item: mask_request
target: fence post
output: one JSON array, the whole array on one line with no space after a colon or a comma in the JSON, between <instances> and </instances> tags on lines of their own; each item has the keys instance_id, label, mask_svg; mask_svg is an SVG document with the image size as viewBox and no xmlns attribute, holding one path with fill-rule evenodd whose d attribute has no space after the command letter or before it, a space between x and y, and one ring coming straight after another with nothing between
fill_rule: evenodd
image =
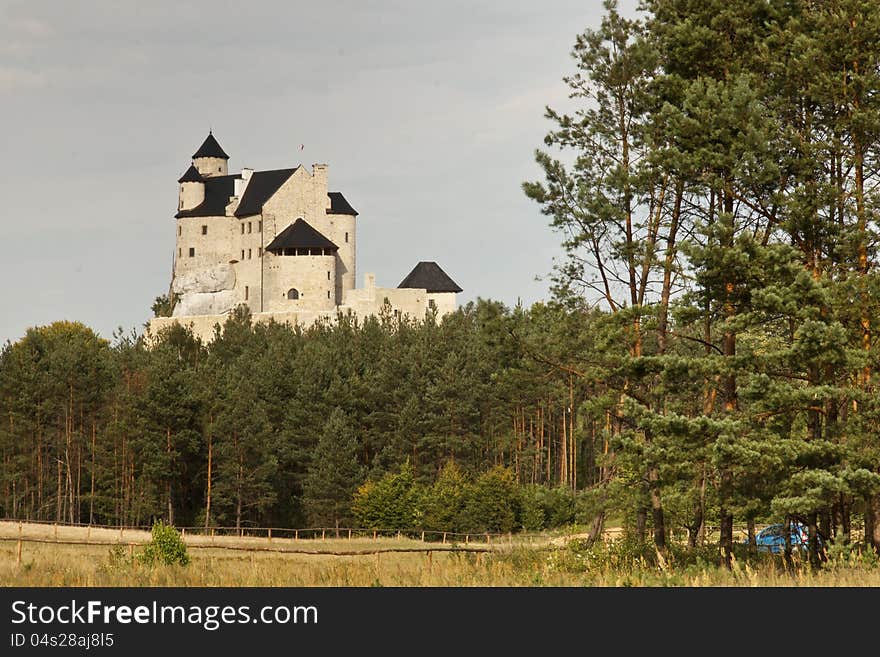
<instances>
[{"instance_id":1,"label":"fence post","mask_svg":"<svg viewBox=\"0 0 880 657\"><path fill-rule=\"evenodd\" d=\"M447 531L446 533L444 530L442 538L442 543L445 544L446 542Z\"/></svg>"},{"instance_id":2,"label":"fence post","mask_svg":"<svg viewBox=\"0 0 880 657\"><path fill-rule=\"evenodd\" d=\"M295 535L294 540L297 541L298 541L299 537L299 530L297 529L295 529Z\"/></svg>"},{"instance_id":3,"label":"fence post","mask_svg":"<svg viewBox=\"0 0 880 657\"><path fill-rule=\"evenodd\" d=\"M133 543L129 543L129 550L128 550L130 559L131 558L133 558L133 553L134 545Z\"/></svg>"},{"instance_id":4,"label":"fence post","mask_svg":"<svg viewBox=\"0 0 880 657\"><path fill-rule=\"evenodd\" d=\"M124 527L120 527L120 540L121 542L124 536Z\"/></svg>"},{"instance_id":5,"label":"fence post","mask_svg":"<svg viewBox=\"0 0 880 657\"><path fill-rule=\"evenodd\" d=\"M424 542L425 538L425 533L423 530L421 533L421 541Z\"/></svg>"},{"instance_id":6,"label":"fence post","mask_svg":"<svg viewBox=\"0 0 880 657\"><path fill-rule=\"evenodd\" d=\"M272 529L270 528L268 528L268 542L271 543L272 539Z\"/></svg>"},{"instance_id":7,"label":"fence post","mask_svg":"<svg viewBox=\"0 0 880 657\"><path fill-rule=\"evenodd\" d=\"M17 564L21 565L22 555L22 539L20 538L18 539L17 550Z\"/></svg>"},{"instance_id":8,"label":"fence post","mask_svg":"<svg viewBox=\"0 0 880 657\"><path fill-rule=\"evenodd\" d=\"M486 536L486 541L487 545L490 544L491 541L490 536L490 535L487 531Z\"/></svg>"},{"instance_id":9,"label":"fence post","mask_svg":"<svg viewBox=\"0 0 880 657\"><path fill-rule=\"evenodd\" d=\"M377 538L377 530L374 529L373 538L375 541Z\"/></svg>"},{"instance_id":10,"label":"fence post","mask_svg":"<svg viewBox=\"0 0 880 657\"><path fill-rule=\"evenodd\" d=\"M348 532L348 540L351 541L352 539L352 531L349 527Z\"/></svg>"},{"instance_id":11,"label":"fence post","mask_svg":"<svg viewBox=\"0 0 880 657\"><path fill-rule=\"evenodd\" d=\"M322 540L325 540L325 528L322 528Z\"/></svg>"},{"instance_id":12,"label":"fence post","mask_svg":"<svg viewBox=\"0 0 880 657\"><path fill-rule=\"evenodd\" d=\"M467 546L469 543L469 534L466 534L466 539L465 541Z\"/></svg>"}]
</instances>

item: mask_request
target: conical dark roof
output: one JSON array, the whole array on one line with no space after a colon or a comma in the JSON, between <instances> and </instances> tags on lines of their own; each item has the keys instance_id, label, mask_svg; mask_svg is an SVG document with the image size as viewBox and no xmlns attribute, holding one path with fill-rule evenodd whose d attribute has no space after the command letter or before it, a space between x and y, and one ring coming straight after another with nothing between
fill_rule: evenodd
<instances>
[{"instance_id":1,"label":"conical dark roof","mask_svg":"<svg viewBox=\"0 0 880 657\"><path fill-rule=\"evenodd\" d=\"M436 262L427 262L423 261L418 263L399 285L398 288L404 288L425 289L428 293L437 292L462 292L462 289L439 267Z\"/></svg>"},{"instance_id":2,"label":"conical dark roof","mask_svg":"<svg viewBox=\"0 0 880 657\"><path fill-rule=\"evenodd\" d=\"M273 252L289 248L315 248L339 250L335 244L301 218L299 218L293 223L276 236L274 240L266 247L266 251Z\"/></svg>"},{"instance_id":3,"label":"conical dark roof","mask_svg":"<svg viewBox=\"0 0 880 657\"><path fill-rule=\"evenodd\" d=\"M212 157L216 158L229 159L229 157L222 149L212 133L209 132L209 134L203 143L193 155L193 159L205 157Z\"/></svg>"},{"instance_id":4,"label":"conical dark roof","mask_svg":"<svg viewBox=\"0 0 880 657\"><path fill-rule=\"evenodd\" d=\"M204 180L201 175L195 167L192 164L186 171L181 178L178 179L178 183L191 182L203 182Z\"/></svg>"}]
</instances>

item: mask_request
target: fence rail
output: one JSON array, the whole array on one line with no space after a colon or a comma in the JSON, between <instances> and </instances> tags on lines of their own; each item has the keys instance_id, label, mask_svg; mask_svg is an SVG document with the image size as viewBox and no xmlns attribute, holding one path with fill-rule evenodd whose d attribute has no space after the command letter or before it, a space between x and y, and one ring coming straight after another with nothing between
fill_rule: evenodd
<instances>
[{"instance_id":1,"label":"fence rail","mask_svg":"<svg viewBox=\"0 0 880 657\"><path fill-rule=\"evenodd\" d=\"M430 542L470 544L472 542L490 543L494 540L511 539L513 533L481 532L458 532L423 529L403 530L399 529L332 527L312 527L298 528L268 527L174 526L183 536L230 537L260 539L284 539L301 540L354 539L405 538ZM122 535L128 531L151 531L153 525L108 525L81 523L68 523L40 520L7 519L4 522L52 527L56 535L59 528L83 528L87 530L108 530L118 532Z\"/></svg>"}]
</instances>

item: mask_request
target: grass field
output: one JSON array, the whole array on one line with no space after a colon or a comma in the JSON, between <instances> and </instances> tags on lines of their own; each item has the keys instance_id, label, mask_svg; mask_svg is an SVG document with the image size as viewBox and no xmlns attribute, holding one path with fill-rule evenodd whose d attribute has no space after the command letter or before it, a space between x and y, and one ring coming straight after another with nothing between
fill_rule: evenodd
<instances>
[{"instance_id":1,"label":"grass field","mask_svg":"<svg viewBox=\"0 0 880 657\"><path fill-rule=\"evenodd\" d=\"M805 564L788 573L774 559L736 563L731 571L716 567L711 559L656 565L640 557L622 558L620 549L583 550L576 544L568 545L563 537L531 536L485 545L442 545L403 538L302 540L276 539L271 544L264 538L218 537L213 548L206 537L187 537L192 562L187 566L144 566L135 558L150 535L146 532L107 530L24 524L19 544L17 523L0 523L0 586L334 586L355 587L378 586L551 586L642 586L774 586L880 587L880 568L873 561L833 559L825 568L813 573ZM89 541L107 543L86 545L53 541L80 541L87 531ZM488 549L484 552L457 552L449 548Z\"/></svg>"}]
</instances>

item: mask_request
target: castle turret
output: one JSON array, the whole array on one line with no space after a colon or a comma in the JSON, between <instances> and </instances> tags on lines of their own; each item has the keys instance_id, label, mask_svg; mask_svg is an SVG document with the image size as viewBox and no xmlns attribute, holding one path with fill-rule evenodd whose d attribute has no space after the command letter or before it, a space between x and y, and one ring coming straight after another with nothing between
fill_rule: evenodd
<instances>
[{"instance_id":1,"label":"castle turret","mask_svg":"<svg viewBox=\"0 0 880 657\"><path fill-rule=\"evenodd\" d=\"M225 176L228 172L227 166L229 157L223 150L210 131L208 136L200 147L192 156L193 164L200 174L204 177Z\"/></svg>"},{"instance_id":2,"label":"castle turret","mask_svg":"<svg viewBox=\"0 0 880 657\"><path fill-rule=\"evenodd\" d=\"M178 181L180 185L179 196L178 210L183 211L192 209L200 205L205 200L205 186L204 179L194 166L190 166Z\"/></svg>"}]
</instances>

